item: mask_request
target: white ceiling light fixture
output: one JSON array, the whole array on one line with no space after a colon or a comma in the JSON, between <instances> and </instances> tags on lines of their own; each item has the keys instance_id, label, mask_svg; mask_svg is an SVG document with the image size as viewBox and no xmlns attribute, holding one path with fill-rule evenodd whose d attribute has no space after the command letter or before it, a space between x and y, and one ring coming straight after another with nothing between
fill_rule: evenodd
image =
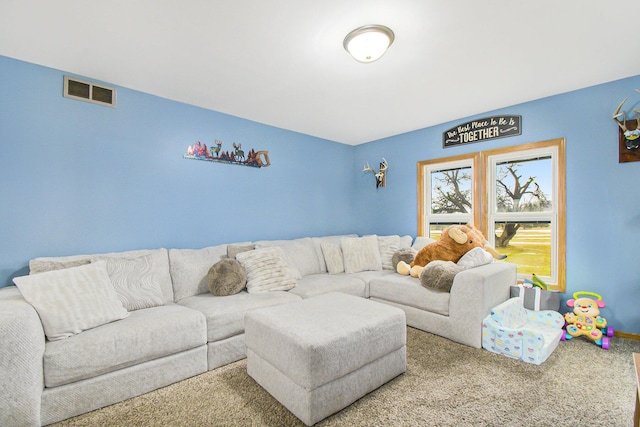
<instances>
[{"instance_id":1,"label":"white ceiling light fixture","mask_svg":"<svg viewBox=\"0 0 640 427\"><path fill-rule=\"evenodd\" d=\"M358 28L350 32L345 38L343 44L345 50L351 54L353 58L360 62L367 63L376 61L385 53L389 46L393 43L395 36L392 30L386 26L378 25L367 25Z\"/></svg>"}]
</instances>

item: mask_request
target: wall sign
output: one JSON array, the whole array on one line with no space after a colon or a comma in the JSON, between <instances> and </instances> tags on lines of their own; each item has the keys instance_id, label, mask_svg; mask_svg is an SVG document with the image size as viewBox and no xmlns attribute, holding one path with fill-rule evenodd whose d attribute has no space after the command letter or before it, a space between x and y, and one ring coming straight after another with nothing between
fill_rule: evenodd
<instances>
[{"instance_id":1,"label":"wall sign","mask_svg":"<svg viewBox=\"0 0 640 427\"><path fill-rule=\"evenodd\" d=\"M513 136L520 135L522 131L521 127L522 123L522 118L518 115L505 115L501 116L495 116L474 120L461 124L443 132L443 148L494 139Z\"/></svg>"}]
</instances>

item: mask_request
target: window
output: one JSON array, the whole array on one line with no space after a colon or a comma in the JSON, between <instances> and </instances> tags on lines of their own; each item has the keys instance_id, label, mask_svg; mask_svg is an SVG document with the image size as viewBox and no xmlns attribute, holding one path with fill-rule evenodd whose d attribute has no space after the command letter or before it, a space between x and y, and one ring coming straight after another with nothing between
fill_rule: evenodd
<instances>
[{"instance_id":1,"label":"window","mask_svg":"<svg viewBox=\"0 0 640 427\"><path fill-rule=\"evenodd\" d=\"M479 154L475 154L459 156L429 161L418 162L419 173L418 194L423 198L419 203L423 208L420 213L419 224L419 234L439 240L441 230L452 224L478 223L480 210L476 206L479 199L477 172L479 161Z\"/></svg>"},{"instance_id":2,"label":"window","mask_svg":"<svg viewBox=\"0 0 640 427\"><path fill-rule=\"evenodd\" d=\"M551 285L551 289L565 291L565 159L564 138L541 142L422 162L418 162L418 201L419 211L418 234L436 239L443 228L451 224L471 222L481 229L490 243L501 253L508 255L507 261L517 264L519 279L530 277L533 272Z\"/></svg>"},{"instance_id":3,"label":"window","mask_svg":"<svg viewBox=\"0 0 640 427\"><path fill-rule=\"evenodd\" d=\"M533 272L558 290L565 291L565 155L563 138L542 142L482 152L483 169L486 173L487 208L484 215L486 236L498 251L507 255L509 261L518 265L519 278L530 277Z\"/></svg>"}]
</instances>

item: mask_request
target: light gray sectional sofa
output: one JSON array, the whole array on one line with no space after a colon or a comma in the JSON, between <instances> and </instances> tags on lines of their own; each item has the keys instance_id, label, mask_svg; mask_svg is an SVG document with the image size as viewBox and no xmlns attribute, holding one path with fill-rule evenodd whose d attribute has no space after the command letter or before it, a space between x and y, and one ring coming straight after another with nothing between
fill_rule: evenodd
<instances>
[{"instance_id":1,"label":"light gray sectional sofa","mask_svg":"<svg viewBox=\"0 0 640 427\"><path fill-rule=\"evenodd\" d=\"M244 337L244 314L254 309L287 303L337 291L393 305L405 311L408 325L475 347L481 348L481 322L493 307L509 298L509 287L516 282L516 267L511 263L496 262L465 270L456 275L450 293L432 291L421 285L418 279L396 274L390 258L397 249L413 245L417 249L429 241L419 237L414 243L409 236L365 236L350 235L239 243L196 249L171 249L141 250L106 254L34 259L30 263L31 273L15 286L0 288L0 426L35 426L49 424L145 393L246 357ZM256 250L236 256L240 262L261 253L276 253L277 266L267 263L252 275L245 290L229 296L214 296L209 292L208 271L233 248L246 248L250 245ZM75 280L80 273L97 283L111 280L115 288L106 285L97 298L109 302L79 308L71 318L52 319L61 308L50 308L57 301L67 308L84 302L75 300L88 280ZM264 286L276 289L280 275L288 277L294 286L284 290L265 290ZM116 292L117 284L138 284L131 294ZM79 314L91 318L92 323L76 318ZM65 322L71 322L76 330L67 331ZM262 271L276 271L265 276Z\"/></svg>"}]
</instances>

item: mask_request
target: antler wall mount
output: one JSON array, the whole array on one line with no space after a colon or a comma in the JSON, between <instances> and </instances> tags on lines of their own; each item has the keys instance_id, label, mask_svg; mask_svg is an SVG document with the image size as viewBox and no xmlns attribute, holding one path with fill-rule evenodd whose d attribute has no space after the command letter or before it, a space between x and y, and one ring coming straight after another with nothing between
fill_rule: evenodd
<instances>
[{"instance_id":1,"label":"antler wall mount","mask_svg":"<svg viewBox=\"0 0 640 427\"><path fill-rule=\"evenodd\" d=\"M627 112L621 111L622 107L629 98L627 96L617 107L613 115L613 119L619 127L619 163L625 162L640 161L640 110L634 108L635 119L627 119ZM636 92L640 93L640 90L636 89Z\"/></svg>"},{"instance_id":2,"label":"antler wall mount","mask_svg":"<svg viewBox=\"0 0 640 427\"><path fill-rule=\"evenodd\" d=\"M365 165L362 171L365 172L371 172L374 174L376 181L376 188L385 187L386 183L386 171L388 168L388 162L384 157L383 160L380 164L378 173L375 169L370 167L368 161Z\"/></svg>"}]
</instances>

